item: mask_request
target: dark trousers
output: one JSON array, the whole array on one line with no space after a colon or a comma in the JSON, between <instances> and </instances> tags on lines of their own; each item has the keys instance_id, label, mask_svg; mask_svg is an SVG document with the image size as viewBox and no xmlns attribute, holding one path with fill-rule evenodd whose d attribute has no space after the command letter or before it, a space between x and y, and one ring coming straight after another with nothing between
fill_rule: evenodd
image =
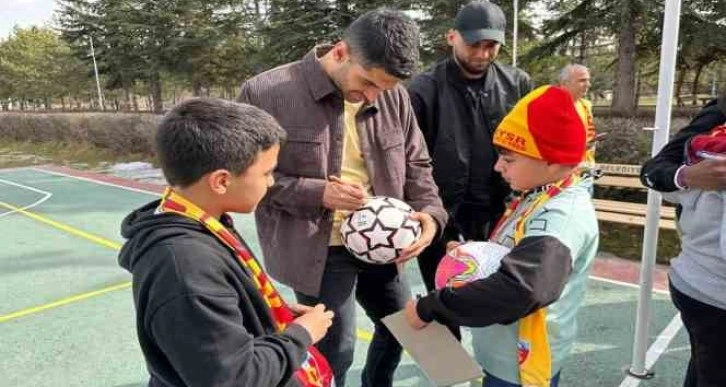
<instances>
[{"instance_id":1,"label":"dark trousers","mask_svg":"<svg viewBox=\"0 0 726 387\"><path fill-rule=\"evenodd\" d=\"M681 314L682 321L689 335L691 347L691 356L683 387L721 387L726 386L726 332L726 310L709 305L696 300L682 293L671 285L670 290L672 301Z\"/></svg>"},{"instance_id":2,"label":"dark trousers","mask_svg":"<svg viewBox=\"0 0 726 387\"><path fill-rule=\"evenodd\" d=\"M394 372L400 362L402 349L399 343L383 324L380 319L404 308L405 304L411 297L409 286L399 275L395 264L379 265L368 264L353 257L342 247L330 247L319 297L313 297L296 292L297 301L306 305L323 304L335 313L332 325L325 336L316 346L325 355L333 370L337 386L344 386L347 372L353 361L356 338L356 299L375 326L373 337L369 347L362 375L362 386L377 387L392 386Z\"/></svg>"},{"instance_id":3,"label":"dark trousers","mask_svg":"<svg viewBox=\"0 0 726 387\"><path fill-rule=\"evenodd\" d=\"M435 273L438 266L443 257L446 253L446 244L451 241L460 241L460 236L467 240L476 240L483 241L487 240L501 213L491 214L488 209L471 207L463 204L457 212L456 219L451 219L445 228L441 238L434 241L426 248L418 258L418 262L422 278L426 287L429 292L435 289ZM460 341L461 337L459 326L453 324L447 324L449 329Z\"/></svg>"}]
</instances>

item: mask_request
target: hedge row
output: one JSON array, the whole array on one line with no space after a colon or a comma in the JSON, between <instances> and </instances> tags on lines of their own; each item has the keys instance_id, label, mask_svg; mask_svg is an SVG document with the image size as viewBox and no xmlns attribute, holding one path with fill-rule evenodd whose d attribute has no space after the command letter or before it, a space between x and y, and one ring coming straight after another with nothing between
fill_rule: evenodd
<instances>
[{"instance_id":1,"label":"hedge row","mask_svg":"<svg viewBox=\"0 0 726 387\"><path fill-rule=\"evenodd\" d=\"M13 113L0 114L0 138L8 140L36 143L84 143L109 150L118 155L129 154L153 155L152 133L159 120L158 116L145 114L73 113L41 114Z\"/></svg>"},{"instance_id":2,"label":"hedge row","mask_svg":"<svg viewBox=\"0 0 726 387\"><path fill-rule=\"evenodd\" d=\"M0 138L37 143L41 142L86 143L109 150L120 155L133 153L148 155L153 155L152 136L155 127L160 117L148 114L74 113L38 114L20 113L0 113ZM595 117L598 132L607 134L598 146L597 157L599 162L610 163L639 164L649 157L653 133L641 130L654 125L652 117L621 118L617 117ZM677 117L672 120L672 129L677 130L687 125L688 117Z\"/></svg>"}]
</instances>

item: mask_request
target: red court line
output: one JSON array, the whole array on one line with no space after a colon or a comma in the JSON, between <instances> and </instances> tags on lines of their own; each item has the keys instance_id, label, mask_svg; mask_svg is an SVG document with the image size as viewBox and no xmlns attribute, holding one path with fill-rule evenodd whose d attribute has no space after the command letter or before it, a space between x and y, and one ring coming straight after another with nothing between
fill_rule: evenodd
<instances>
[{"instance_id":1,"label":"red court line","mask_svg":"<svg viewBox=\"0 0 726 387\"><path fill-rule=\"evenodd\" d=\"M590 274L599 277L611 280L623 282L637 285L639 283L640 269L640 263L616 257L600 257L595 260ZM656 264L653 275L653 290L668 291L668 266Z\"/></svg>"},{"instance_id":2,"label":"red court line","mask_svg":"<svg viewBox=\"0 0 726 387\"><path fill-rule=\"evenodd\" d=\"M52 172L56 172L73 176L121 186L159 193L162 194L165 186L157 184L140 182L129 179L94 172L76 170L68 167L52 165L42 165L34 168Z\"/></svg>"},{"instance_id":3,"label":"red court line","mask_svg":"<svg viewBox=\"0 0 726 387\"><path fill-rule=\"evenodd\" d=\"M636 285L639 283L640 267L640 263L616 257L600 257L595 260L592 268L591 275L610 280L623 282ZM126 187L145 190L153 192L162 193L164 188L162 185L139 182L132 180L93 172L83 171L61 166L49 165L44 165L35 168L68 175ZM668 279L667 277L668 267L664 265L656 265L653 278L654 280L654 290L668 291Z\"/></svg>"}]
</instances>

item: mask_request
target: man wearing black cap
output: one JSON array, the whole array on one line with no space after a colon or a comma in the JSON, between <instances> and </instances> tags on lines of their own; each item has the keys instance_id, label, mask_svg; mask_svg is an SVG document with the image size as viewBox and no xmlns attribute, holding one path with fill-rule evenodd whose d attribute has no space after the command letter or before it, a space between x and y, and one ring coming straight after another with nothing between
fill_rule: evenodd
<instances>
[{"instance_id":1,"label":"man wearing black cap","mask_svg":"<svg viewBox=\"0 0 726 387\"><path fill-rule=\"evenodd\" d=\"M449 222L440 240L431 244L421 255L418 260L424 282L429 290L433 289L435 269L445 252L445 244L451 240L486 240L497 219L502 215L509 188L498 173L493 170L497 155L492 144L492 135L501 120L517 102L533 88L529 75L520 69L495 62L500 47L505 41L506 18L500 7L487 1L473 1L462 8L456 16L454 28L447 32L447 40L452 49L452 55L413 79L408 87L413 107L433 160L433 173L446 209L450 213ZM452 326L452 330L458 335L458 329Z\"/></svg>"}]
</instances>

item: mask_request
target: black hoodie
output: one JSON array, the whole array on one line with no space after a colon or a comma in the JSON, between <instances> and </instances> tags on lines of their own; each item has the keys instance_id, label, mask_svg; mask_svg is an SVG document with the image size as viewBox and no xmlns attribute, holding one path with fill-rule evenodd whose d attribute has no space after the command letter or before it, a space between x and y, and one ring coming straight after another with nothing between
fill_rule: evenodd
<instances>
[{"instance_id":1,"label":"black hoodie","mask_svg":"<svg viewBox=\"0 0 726 387\"><path fill-rule=\"evenodd\" d=\"M293 373L304 361L311 338L302 326L291 324L281 333L275 333L275 323L270 311L247 270L242 267L235 255L200 223L175 214L154 214L160 202L156 200L129 214L123 221L121 230L123 237L128 238L119 255L119 264L133 274L133 292L137 315L137 334L150 374L149 386L198 386L202 387L241 386L298 386ZM222 222L232 231L231 219L225 215Z\"/></svg>"}]
</instances>

